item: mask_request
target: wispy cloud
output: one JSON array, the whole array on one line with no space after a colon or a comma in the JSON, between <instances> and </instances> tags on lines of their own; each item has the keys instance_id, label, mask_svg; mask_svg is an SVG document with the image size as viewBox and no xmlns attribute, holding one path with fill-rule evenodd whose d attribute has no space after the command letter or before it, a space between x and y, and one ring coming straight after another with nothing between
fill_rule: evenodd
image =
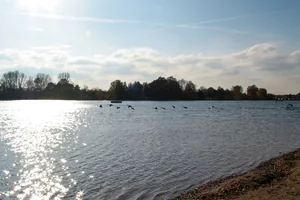
<instances>
[{"instance_id":1,"label":"wispy cloud","mask_svg":"<svg viewBox=\"0 0 300 200\"><path fill-rule=\"evenodd\" d=\"M209 24L218 22L222 22L236 20L251 17L257 17L261 16L277 14L287 12L292 10L278 10L276 11L267 12L263 13L259 13L249 14L237 16L228 17L215 19L211 19L198 22L190 23L186 24L189 25L194 25Z\"/></svg>"},{"instance_id":2,"label":"wispy cloud","mask_svg":"<svg viewBox=\"0 0 300 200\"><path fill-rule=\"evenodd\" d=\"M115 19L102 18L88 17L82 17L65 15L49 14L31 13L13 13L13 15L18 15L34 17L39 18L49 19L58 20L73 21L82 22L101 23L139 23L141 22L133 20Z\"/></svg>"},{"instance_id":3,"label":"wispy cloud","mask_svg":"<svg viewBox=\"0 0 300 200\"><path fill-rule=\"evenodd\" d=\"M229 32L241 34L252 34L254 33L249 33L251 32L236 29L228 28L224 28L215 26L211 26L195 25L178 25L177 27L185 28L194 29L206 29L215 30Z\"/></svg>"},{"instance_id":4,"label":"wispy cloud","mask_svg":"<svg viewBox=\"0 0 300 200\"><path fill-rule=\"evenodd\" d=\"M238 34L245 34L258 35L275 36L272 34L266 34L258 33L242 30L224 27L216 26L212 26L208 24L214 24L214 23L231 21L246 18L252 17L256 17L268 15L278 14L291 11L293 10L276 10L278 11L274 11L263 13L259 13L251 14L236 16L222 18L212 19L205 20L197 22L193 22L182 24L177 24L157 23L153 23L154 25L163 26L163 28L160 28L155 31L157 31L170 29L175 28L197 29L200 30L214 30L218 31L227 32Z\"/></svg>"}]
</instances>

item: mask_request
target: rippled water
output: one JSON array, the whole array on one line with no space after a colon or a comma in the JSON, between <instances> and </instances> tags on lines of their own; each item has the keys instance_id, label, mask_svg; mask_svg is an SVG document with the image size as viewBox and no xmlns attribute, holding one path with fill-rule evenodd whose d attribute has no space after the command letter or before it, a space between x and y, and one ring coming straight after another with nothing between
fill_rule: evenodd
<instances>
[{"instance_id":1,"label":"rippled water","mask_svg":"<svg viewBox=\"0 0 300 200\"><path fill-rule=\"evenodd\" d=\"M183 190L191 188L197 184L247 170L254 167L260 162L269 158L300 147L300 102L292 102L297 110L289 110L283 109L289 102L211 102L207 101L193 102L124 102L118 105L120 109L108 106L109 102L47 101L8 101L0 103L0 198L5 199L147 199L164 199L172 196ZM126 104L131 104L136 110L127 109ZM103 104L103 108L98 108L99 104ZM165 111L159 107L166 107ZM189 108L184 110L183 105ZM157 106L158 110L152 109Z\"/></svg>"}]
</instances>

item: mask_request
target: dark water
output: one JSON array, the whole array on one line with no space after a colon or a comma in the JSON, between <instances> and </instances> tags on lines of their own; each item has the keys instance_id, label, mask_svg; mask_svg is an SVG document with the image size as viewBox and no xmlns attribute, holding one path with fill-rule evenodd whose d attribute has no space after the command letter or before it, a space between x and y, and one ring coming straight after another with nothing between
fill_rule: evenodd
<instances>
[{"instance_id":1,"label":"dark water","mask_svg":"<svg viewBox=\"0 0 300 200\"><path fill-rule=\"evenodd\" d=\"M183 190L193 187L197 184L247 170L257 165L263 160L300 147L300 102L211 102L207 101L197 102L123 102L118 109L108 106L108 102L45 101L9 101L0 103L0 195L2 199L147 199L164 199L172 196ZM297 110L287 110L280 107L286 107L288 103L293 103ZM126 104L131 104L136 110L127 109ZM100 103L104 105L102 109L98 107ZM152 108L158 106L158 111ZM189 108L184 110L183 105ZM216 108L207 109L212 106ZM166 110L161 109L162 105Z\"/></svg>"}]
</instances>

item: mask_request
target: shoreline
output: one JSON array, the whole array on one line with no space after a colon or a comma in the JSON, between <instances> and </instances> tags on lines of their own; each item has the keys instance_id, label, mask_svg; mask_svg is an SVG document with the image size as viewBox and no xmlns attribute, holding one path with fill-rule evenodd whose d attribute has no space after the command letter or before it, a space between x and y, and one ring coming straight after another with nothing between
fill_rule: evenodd
<instances>
[{"instance_id":1,"label":"shoreline","mask_svg":"<svg viewBox=\"0 0 300 200\"><path fill-rule=\"evenodd\" d=\"M286 200L291 199L300 199L300 148L292 152L275 157L263 162L260 165L253 169L241 174L235 174L228 177L209 182L203 185L196 186L194 189L183 192L177 196L171 198L171 200L190 200L194 199L205 200L218 200L225 199L223 200L239 199L243 200L252 199L256 200L261 199L273 199L277 200L284 199Z\"/></svg>"}]
</instances>

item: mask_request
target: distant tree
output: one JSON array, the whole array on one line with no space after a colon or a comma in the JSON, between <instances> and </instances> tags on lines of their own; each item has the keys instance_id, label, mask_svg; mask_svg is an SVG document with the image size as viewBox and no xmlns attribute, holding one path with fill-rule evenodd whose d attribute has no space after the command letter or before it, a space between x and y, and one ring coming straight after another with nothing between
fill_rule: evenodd
<instances>
[{"instance_id":1,"label":"distant tree","mask_svg":"<svg viewBox=\"0 0 300 200\"><path fill-rule=\"evenodd\" d=\"M179 80L178 82L182 91L184 91L186 88L187 81L183 79Z\"/></svg>"},{"instance_id":2,"label":"distant tree","mask_svg":"<svg viewBox=\"0 0 300 200\"><path fill-rule=\"evenodd\" d=\"M56 90L56 84L52 83L54 82L49 82L51 83L48 83L44 91L47 94L44 94L45 97L51 99L59 98L59 93L57 92L60 92Z\"/></svg>"},{"instance_id":3,"label":"distant tree","mask_svg":"<svg viewBox=\"0 0 300 200\"><path fill-rule=\"evenodd\" d=\"M231 89L233 97L235 100L241 100L243 96L243 87L239 85L235 85L237 86L232 86L232 91Z\"/></svg>"},{"instance_id":4,"label":"distant tree","mask_svg":"<svg viewBox=\"0 0 300 200\"><path fill-rule=\"evenodd\" d=\"M111 81L111 85L108 92L109 93L109 97L112 99L117 100L123 100L127 98L127 94L126 90L127 88L127 84L124 82L119 81L121 80L116 80L112 82Z\"/></svg>"},{"instance_id":5,"label":"distant tree","mask_svg":"<svg viewBox=\"0 0 300 200\"><path fill-rule=\"evenodd\" d=\"M89 86L85 85L83 86L83 90L88 91L88 87Z\"/></svg>"},{"instance_id":6,"label":"distant tree","mask_svg":"<svg viewBox=\"0 0 300 200\"><path fill-rule=\"evenodd\" d=\"M199 92L200 90L203 95L205 97L202 99L208 99L208 95L207 88L206 88L203 86L202 86L199 88Z\"/></svg>"},{"instance_id":7,"label":"distant tree","mask_svg":"<svg viewBox=\"0 0 300 200\"><path fill-rule=\"evenodd\" d=\"M197 92L197 96L199 100L204 100L205 98L205 96L202 90L200 89L198 89Z\"/></svg>"},{"instance_id":8,"label":"distant tree","mask_svg":"<svg viewBox=\"0 0 300 200\"><path fill-rule=\"evenodd\" d=\"M155 80L148 84L149 88L148 97L152 100L168 100L168 81L163 77L159 77L159 78Z\"/></svg>"},{"instance_id":9,"label":"distant tree","mask_svg":"<svg viewBox=\"0 0 300 200\"><path fill-rule=\"evenodd\" d=\"M26 83L27 77L24 73L20 73L19 79L18 84L19 82L18 86L19 84L19 89L24 88Z\"/></svg>"},{"instance_id":10,"label":"distant tree","mask_svg":"<svg viewBox=\"0 0 300 200\"><path fill-rule=\"evenodd\" d=\"M182 94L182 90L180 85L176 78L175 78L172 76L167 78L167 87L168 99L171 100L176 100L181 98Z\"/></svg>"},{"instance_id":11,"label":"distant tree","mask_svg":"<svg viewBox=\"0 0 300 200\"><path fill-rule=\"evenodd\" d=\"M143 85L139 82L135 82L133 83L129 83L128 86L128 92L129 98L135 100L139 100L143 98Z\"/></svg>"},{"instance_id":12,"label":"distant tree","mask_svg":"<svg viewBox=\"0 0 300 200\"><path fill-rule=\"evenodd\" d=\"M28 89L26 90L33 91L35 89L35 85L33 77L29 76L31 77L28 77L27 81L25 83L25 87Z\"/></svg>"},{"instance_id":13,"label":"distant tree","mask_svg":"<svg viewBox=\"0 0 300 200\"><path fill-rule=\"evenodd\" d=\"M148 99L149 95L149 86L147 82L144 82L143 85L143 97L144 99Z\"/></svg>"},{"instance_id":14,"label":"distant tree","mask_svg":"<svg viewBox=\"0 0 300 200\"><path fill-rule=\"evenodd\" d=\"M24 73L20 73L19 71L10 71L8 72L3 74L2 77L1 82L2 86L6 89L22 89L24 85L24 83L26 79L26 77Z\"/></svg>"},{"instance_id":15,"label":"distant tree","mask_svg":"<svg viewBox=\"0 0 300 200\"><path fill-rule=\"evenodd\" d=\"M59 81L69 82L71 77L69 73L65 72L64 73L60 73L58 76Z\"/></svg>"},{"instance_id":16,"label":"distant tree","mask_svg":"<svg viewBox=\"0 0 300 200\"><path fill-rule=\"evenodd\" d=\"M240 85L233 86L231 90L225 89L220 86L216 89L212 87L206 88L202 86L197 91L195 83L184 79L177 80L175 77L171 76L167 78L161 77L158 78L149 83L145 82L142 85L140 82L136 81L127 85L125 82L118 80L112 82L108 91L104 91L98 88L90 89L86 85L82 89L71 82L71 77L69 73L60 73L58 76L58 82L56 83L51 82L51 78L48 74L38 73L36 77L26 76L25 74L18 71L8 71L10 72L3 73L0 79L0 99L10 100L13 99L72 99L89 100L112 99L129 100L127 99L138 100L146 99L153 100L202 100L206 99L219 100L230 100L237 99L254 100L259 99L263 100L267 99L270 100L278 98L295 100L300 98L300 93L296 94L290 94L280 95L268 94L266 88L259 88L255 85L249 86L244 94L243 89Z\"/></svg>"},{"instance_id":17,"label":"distant tree","mask_svg":"<svg viewBox=\"0 0 300 200\"><path fill-rule=\"evenodd\" d=\"M44 90L47 86L50 81L51 83L51 78L48 74L42 73L38 73L35 78L34 81L36 90L39 91L40 91Z\"/></svg>"},{"instance_id":18,"label":"distant tree","mask_svg":"<svg viewBox=\"0 0 300 200\"><path fill-rule=\"evenodd\" d=\"M251 100L253 100L257 99L258 93L258 89L256 85L251 85L253 86L248 86L247 91L247 96L249 96Z\"/></svg>"},{"instance_id":19,"label":"distant tree","mask_svg":"<svg viewBox=\"0 0 300 200\"><path fill-rule=\"evenodd\" d=\"M185 86L185 91L196 91L196 86L192 81L188 81Z\"/></svg>"},{"instance_id":20,"label":"distant tree","mask_svg":"<svg viewBox=\"0 0 300 200\"><path fill-rule=\"evenodd\" d=\"M220 85L217 89L217 98L216 96L217 100L225 100L225 91L224 90Z\"/></svg>"},{"instance_id":21,"label":"distant tree","mask_svg":"<svg viewBox=\"0 0 300 200\"><path fill-rule=\"evenodd\" d=\"M1 79L0 80L0 84L1 92L3 93L1 98L8 99L21 99L24 97L23 90L23 89L25 85L26 77L24 73L20 73L19 71L10 71L8 72L3 74Z\"/></svg>"},{"instance_id":22,"label":"distant tree","mask_svg":"<svg viewBox=\"0 0 300 200\"><path fill-rule=\"evenodd\" d=\"M217 96L217 92L213 87L209 87L207 90L207 95L208 99L214 100L214 98L215 100Z\"/></svg>"},{"instance_id":23,"label":"distant tree","mask_svg":"<svg viewBox=\"0 0 300 200\"><path fill-rule=\"evenodd\" d=\"M44 89L49 90L54 90L56 85L52 82L48 83L47 87Z\"/></svg>"},{"instance_id":24,"label":"distant tree","mask_svg":"<svg viewBox=\"0 0 300 200\"><path fill-rule=\"evenodd\" d=\"M228 89L227 88L224 92L225 98L225 100L234 100L233 94L232 91L231 91Z\"/></svg>"},{"instance_id":25,"label":"distant tree","mask_svg":"<svg viewBox=\"0 0 300 200\"><path fill-rule=\"evenodd\" d=\"M89 99L94 100L102 100L104 97L103 91L101 89L95 88L96 89L91 89L89 92Z\"/></svg>"},{"instance_id":26,"label":"distant tree","mask_svg":"<svg viewBox=\"0 0 300 200\"><path fill-rule=\"evenodd\" d=\"M277 97L273 94L268 93L267 95L267 99L270 100L275 100L276 98Z\"/></svg>"},{"instance_id":27,"label":"distant tree","mask_svg":"<svg viewBox=\"0 0 300 200\"><path fill-rule=\"evenodd\" d=\"M191 81L186 81L185 86L183 93L183 99L188 100L194 100L198 99L198 93L197 95L196 85Z\"/></svg>"},{"instance_id":28,"label":"distant tree","mask_svg":"<svg viewBox=\"0 0 300 200\"><path fill-rule=\"evenodd\" d=\"M258 95L260 99L267 99L267 90L264 88L259 88L258 91Z\"/></svg>"}]
</instances>

